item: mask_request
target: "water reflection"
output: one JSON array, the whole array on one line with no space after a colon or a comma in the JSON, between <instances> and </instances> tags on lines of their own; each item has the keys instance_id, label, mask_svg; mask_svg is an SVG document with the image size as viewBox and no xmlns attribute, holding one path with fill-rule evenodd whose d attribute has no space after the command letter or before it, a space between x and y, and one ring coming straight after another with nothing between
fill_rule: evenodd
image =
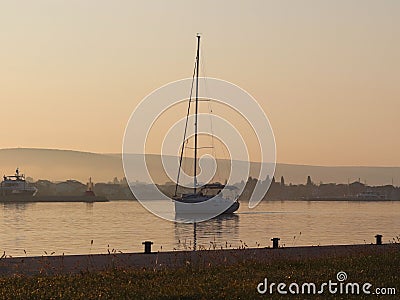
<instances>
[{"instance_id":1,"label":"water reflection","mask_svg":"<svg viewBox=\"0 0 400 300\"><path fill-rule=\"evenodd\" d=\"M26 203L22 202L18 203L14 202L4 202L3 204L3 208L6 212L7 210L18 211L24 210L29 206L34 204L31 203Z\"/></svg>"},{"instance_id":2,"label":"water reflection","mask_svg":"<svg viewBox=\"0 0 400 300\"><path fill-rule=\"evenodd\" d=\"M19 223L23 223L24 221L25 216L25 212L28 207L32 205L33 204L23 203L3 203L3 217L5 222L9 224L14 226L18 226Z\"/></svg>"},{"instance_id":3,"label":"water reflection","mask_svg":"<svg viewBox=\"0 0 400 300\"><path fill-rule=\"evenodd\" d=\"M3 203L3 223L7 225L7 230L6 228L5 232L13 233L16 232L20 232L20 234L10 234L6 239L2 239L2 243L12 243L15 249L23 247L24 243L26 239L26 235L27 233L25 229L26 219L26 215L28 207L34 205L31 203Z\"/></svg>"},{"instance_id":4,"label":"water reflection","mask_svg":"<svg viewBox=\"0 0 400 300\"><path fill-rule=\"evenodd\" d=\"M92 202L86 202L86 209L88 210L92 210L94 206L94 203Z\"/></svg>"},{"instance_id":5,"label":"water reflection","mask_svg":"<svg viewBox=\"0 0 400 300\"><path fill-rule=\"evenodd\" d=\"M228 248L232 248L232 241L237 241L239 238L239 234L240 216L236 214L230 215L222 215L204 222L198 223L194 226L193 224L175 223L174 231L177 244L176 250L192 250L196 244L197 249L213 249Z\"/></svg>"},{"instance_id":6,"label":"water reflection","mask_svg":"<svg viewBox=\"0 0 400 300\"><path fill-rule=\"evenodd\" d=\"M104 203L18 203L3 204L0 220L0 253L5 252L13 256L25 256L24 249L30 255L43 255L43 252L61 254L107 253L107 247L125 252L143 252L142 242L146 240L154 241L154 251L190 250L194 248L194 231L193 224L174 223L154 216L137 202L131 201L115 201ZM280 245L291 246L372 243L376 234L382 234L384 244L399 237L400 220L399 215L400 201L359 203L342 201L336 202L271 201L262 203L254 211L243 205L236 215L226 215L196 224L196 233L197 249L205 249L236 248L247 245L251 247L265 247L271 245L271 238L280 237Z\"/></svg>"}]
</instances>

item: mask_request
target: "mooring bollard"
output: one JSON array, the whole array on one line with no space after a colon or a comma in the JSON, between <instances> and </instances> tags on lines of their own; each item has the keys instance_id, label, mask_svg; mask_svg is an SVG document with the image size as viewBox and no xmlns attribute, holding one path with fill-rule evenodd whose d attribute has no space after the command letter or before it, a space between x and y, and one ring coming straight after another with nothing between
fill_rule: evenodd
<instances>
[{"instance_id":1,"label":"mooring bollard","mask_svg":"<svg viewBox=\"0 0 400 300\"><path fill-rule=\"evenodd\" d=\"M144 245L144 253L148 254L151 253L151 247L153 243L152 241L145 241L141 243L143 244L141 245Z\"/></svg>"},{"instance_id":2,"label":"mooring bollard","mask_svg":"<svg viewBox=\"0 0 400 300\"><path fill-rule=\"evenodd\" d=\"M375 236L376 240L376 245L382 245L382 235L378 234Z\"/></svg>"},{"instance_id":3,"label":"mooring bollard","mask_svg":"<svg viewBox=\"0 0 400 300\"><path fill-rule=\"evenodd\" d=\"M273 243L273 247L274 249L279 247L279 242L280 238L272 238L271 240Z\"/></svg>"}]
</instances>

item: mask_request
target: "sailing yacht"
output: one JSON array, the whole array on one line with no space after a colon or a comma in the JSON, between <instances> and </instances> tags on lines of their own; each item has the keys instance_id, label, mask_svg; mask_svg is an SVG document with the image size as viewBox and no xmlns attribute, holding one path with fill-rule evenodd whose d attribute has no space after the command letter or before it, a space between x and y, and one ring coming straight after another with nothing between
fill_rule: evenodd
<instances>
[{"instance_id":1,"label":"sailing yacht","mask_svg":"<svg viewBox=\"0 0 400 300\"><path fill-rule=\"evenodd\" d=\"M184 151L184 147L186 138L186 127L181 150L180 162L173 200L175 208L175 215L196 214L203 214L203 215L211 218L219 215L233 213L238 210L240 205L238 201L238 195L234 191L238 189L233 186L226 186L220 183L212 183L201 186L198 185L197 179L198 137L198 117L199 89L199 75L200 53L200 36L198 33L197 38L197 50L195 66L195 81L195 101L194 124L194 163L193 188L193 192L179 195L177 193L179 185L179 177L182 164L182 159ZM190 103L192 100L190 96L188 113L185 120L188 120L189 116Z\"/></svg>"}]
</instances>

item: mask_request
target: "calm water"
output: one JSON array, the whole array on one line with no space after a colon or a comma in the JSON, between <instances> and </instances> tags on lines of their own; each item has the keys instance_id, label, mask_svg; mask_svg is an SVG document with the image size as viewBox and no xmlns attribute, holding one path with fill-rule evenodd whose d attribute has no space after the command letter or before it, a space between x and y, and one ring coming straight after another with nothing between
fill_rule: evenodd
<instances>
[{"instance_id":1,"label":"calm water","mask_svg":"<svg viewBox=\"0 0 400 300\"><path fill-rule=\"evenodd\" d=\"M17 256L25 256L24 249L28 256L50 254L61 254L106 253L110 250L126 252L143 251L142 241L149 240L154 242L153 249L161 251L191 249L193 242L193 224L178 224L155 217L144 209L139 203L131 201L114 201L116 202L87 204L83 203L43 203L21 204L2 204L2 212L0 222L0 250L8 255ZM281 237L280 243L288 246L346 244L360 244L374 242L374 237L377 233L382 234L385 243L400 236L400 202L320 202L274 201L272 202L263 202L255 209L249 210L244 203L236 215L217 218L197 225L197 245L205 248L238 247L245 244L250 247L259 247L271 246L271 237Z\"/></svg>"}]
</instances>

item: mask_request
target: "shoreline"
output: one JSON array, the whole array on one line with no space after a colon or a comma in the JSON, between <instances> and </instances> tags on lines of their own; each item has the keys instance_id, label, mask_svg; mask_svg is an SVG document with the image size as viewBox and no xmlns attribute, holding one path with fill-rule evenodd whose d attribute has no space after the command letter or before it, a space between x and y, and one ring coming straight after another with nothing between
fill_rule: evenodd
<instances>
[{"instance_id":1,"label":"shoreline","mask_svg":"<svg viewBox=\"0 0 400 300\"><path fill-rule=\"evenodd\" d=\"M60 275L102 271L116 268L151 269L157 270L170 269L175 269L187 266L197 267L222 266L233 265L239 263L261 262L266 263L271 263L275 261L295 261L334 257L345 257L365 254L369 256L396 251L400 251L400 243L378 245L374 244L351 245L312 246L275 248L257 248L214 250L182 251L178 251L143 253L120 253L50 256L0 258L0 277L6 277L16 275L32 276L37 275Z\"/></svg>"},{"instance_id":2,"label":"shoreline","mask_svg":"<svg viewBox=\"0 0 400 300\"><path fill-rule=\"evenodd\" d=\"M17 203L15 204L24 203L57 203L61 202L66 203L83 203L106 202L110 202L110 200L103 196L33 196L30 198L20 198L17 196L12 196L8 197L3 195L0 199L0 203L8 204Z\"/></svg>"},{"instance_id":3,"label":"shoreline","mask_svg":"<svg viewBox=\"0 0 400 300\"><path fill-rule=\"evenodd\" d=\"M85 197L73 196L41 196L40 198L34 199L0 199L0 203L4 204L37 203L85 203L108 202L129 201L140 202L136 199L111 199L101 196L96 196L96 198L90 199L86 199ZM334 198L322 198L300 199L265 199L261 201L266 202L287 201L306 202L367 202L399 202L400 199L382 199L378 200L366 199L335 198ZM240 200L239 203L248 203L248 200Z\"/></svg>"}]
</instances>

